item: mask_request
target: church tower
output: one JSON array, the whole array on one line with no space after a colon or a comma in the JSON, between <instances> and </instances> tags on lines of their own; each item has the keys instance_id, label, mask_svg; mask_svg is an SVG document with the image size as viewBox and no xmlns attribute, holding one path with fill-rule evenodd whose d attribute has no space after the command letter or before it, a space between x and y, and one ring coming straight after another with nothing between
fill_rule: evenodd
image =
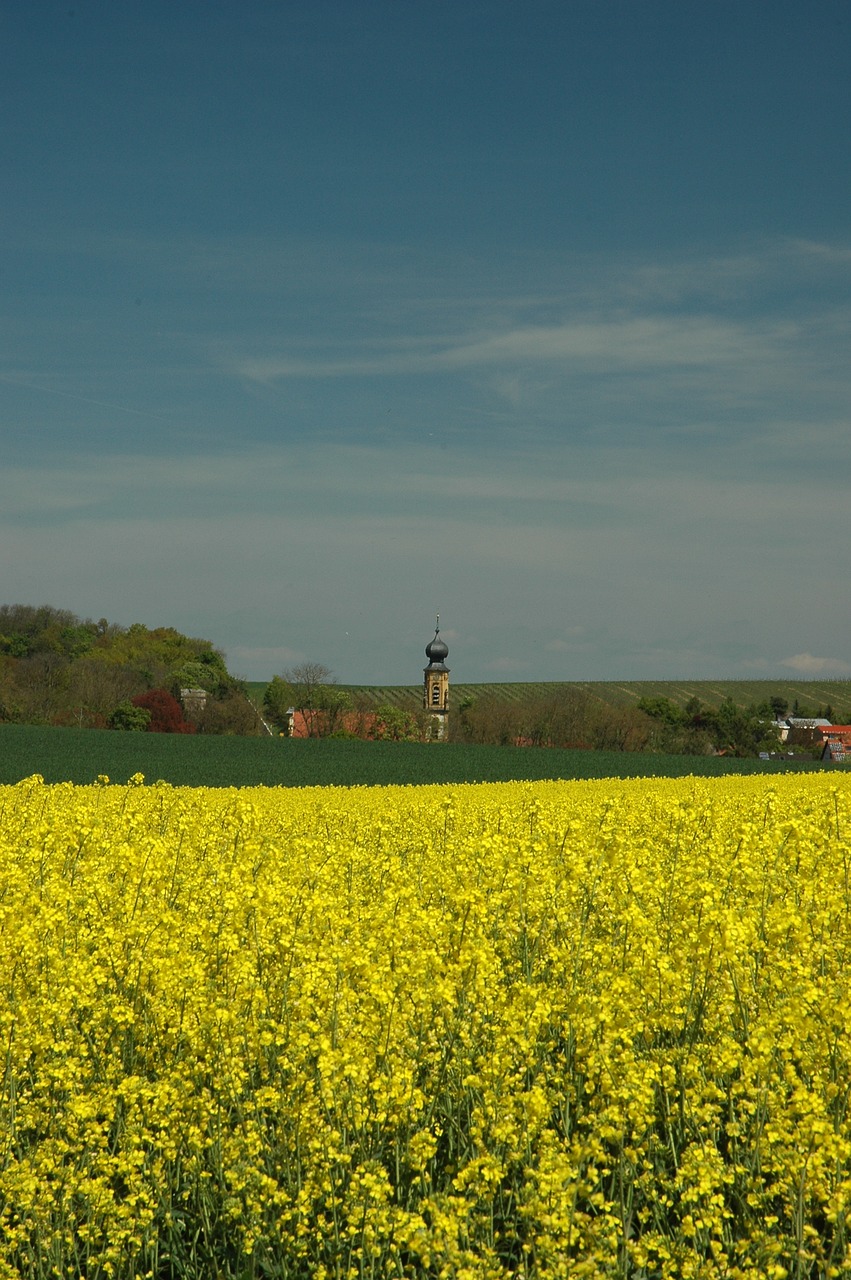
<instances>
[{"instance_id":1,"label":"church tower","mask_svg":"<svg viewBox=\"0 0 851 1280\"><path fill-rule=\"evenodd\" d=\"M439 615L438 615L434 637L424 650L430 664L424 669L423 707L426 713L430 716L433 728L433 735L439 742L448 738L449 680L449 669L444 662L448 655L448 646L439 638Z\"/></svg>"}]
</instances>

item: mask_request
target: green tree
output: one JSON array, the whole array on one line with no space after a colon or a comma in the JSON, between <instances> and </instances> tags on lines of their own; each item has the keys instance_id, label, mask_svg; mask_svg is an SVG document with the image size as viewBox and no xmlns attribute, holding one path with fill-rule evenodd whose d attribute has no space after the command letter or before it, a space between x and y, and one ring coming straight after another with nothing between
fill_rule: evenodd
<instances>
[{"instance_id":1,"label":"green tree","mask_svg":"<svg viewBox=\"0 0 851 1280\"><path fill-rule=\"evenodd\" d=\"M422 717L414 711L386 704L376 708L367 736L379 740L404 741L422 741L424 736L424 727L421 721Z\"/></svg>"},{"instance_id":2,"label":"green tree","mask_svg":"<svg viewBox=\"0 0 851 1280\"><path fill-rule=\"evenodd\" d=\"M309 731L312 736L331 736L344 730L347 713L352 709L352 700L347 692L326 684L317 691L315 706L309 713Z\"/></svg>"},{"instance_id":3,"label":"green tree","mask_svg":"<svg viewBox=\"0 0 851 1280\"><path fill-rule=\"evenodd\" d=\"M755 756L762 750L775 750L779 744L779 735L773 725L761 716L758 707L752 704L744 708L738 706L727 696L718 708L701 712L701 723L710 735L715 749L723 753L739 757Z\"/></svg>"},{"instance_id":4,"label":"green tree","mask_svg":"<svg viewBox=\"0 0 851 1280\"><path fill-rule=\"evenodd\" d=\"M649 726L646 744L650 749L669 754L702 755L711 754L714 748L706 713L700 700L695 697L690 698L682 709L669 699L659 696L641 698L636 705L637 712L645 717Z\"/></svg>"},{"instance_id":5,"label":"green tree","mask_svg":"<svg viewBox=\"0 0 851 1280\"><path fill-rule=\"evenodd\" d=\"M148 730L152 716L151 711L144 707L135 705L128 699L119 704L109 717L109 727L116 730L135 732L144 732Z\"/></svg>"},{"instance_id":6,"label":"green tree","mask_svg":"<svg viewBox=\"0 0 851 1280\"><path fill-rule=\"evenodd\" d=\"M696 700L697 706L685 711L670 700L662 696L645 696L638 699L637 706L638 710L658 721L669 726L681 726L686 724L690 716L698 710L700 705Z\"/></svg>"},{"instance_id":7,"label":"green tree","mask_svg":"<svg viewBox=\"0 0 851 1280\"><path fill-rule=\"evenodd\" d=\"M169 687L174 696L179 697L181 689L188 689L200 688L212 696L217 696L226 689L228 680L227 671L223 672L211 664L207 664L196 658L184 663L173 672L169 680Z\"/></svg>"},{"instance_id":8,"label":"green tree","mask_svg":"<svg viewBox=\"0 0 851 1280\"><path fill-rule=\"evenodd\" d=\"M295 708L296 693L292 686L282 676L276 675L266 688L263 699L264 710L269 719L280 728L284 725L288 711Z\"/></svg>"}]
</instances>

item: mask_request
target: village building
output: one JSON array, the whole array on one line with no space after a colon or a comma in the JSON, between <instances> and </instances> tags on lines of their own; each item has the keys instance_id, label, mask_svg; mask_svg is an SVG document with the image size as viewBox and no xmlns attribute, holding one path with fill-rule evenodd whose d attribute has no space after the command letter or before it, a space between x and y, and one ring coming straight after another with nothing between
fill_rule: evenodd
<instances>
[{"instance_id":1,"label":"village building","mask_svg":"<svg viewBox=\"0 0 851 1280\"><path fill-rule=\"evenodd\" d=\"M851 759L851 725L830 725L821 729L824 743L821 759L826 761L845 762Z\"/></svg>"},{"instance_id":2,"label":"village building","mask_svg":"<svg viewBox=\"0 0 851 1280\"><path fill-rule=\"evenodd\" d=\"M199 717L205 710L209 694L205 689L198 687L180 688L180 700L187 717Z\"/></svg>"},{"instance_id":3,"label":"village building","mask_svg":"<svg viewBox=\"0 0 851 1280\"><path fill-rule=\"evenodd\" d=\"M325 737L334 735L363 738L375 737L376 712L367 710L347 710L335 716L332 726L329 722L327 713L321 709L313 710L304 710L291 707L284 713L282 736L299 739Z\"/></svg>"},{"instance_id":4,"label":"village building","mask_svg":"<svg viewBox=\"0 0 851 1280\"><path fill-rule=\"evenodd\" d=\"M792 745L811 745L820 741L820 735L824 729L830 727L831 722L827 719L822 717L793 717L781 718L774 723L778 731L781 743Z\"/></svg>"}]
</instances>

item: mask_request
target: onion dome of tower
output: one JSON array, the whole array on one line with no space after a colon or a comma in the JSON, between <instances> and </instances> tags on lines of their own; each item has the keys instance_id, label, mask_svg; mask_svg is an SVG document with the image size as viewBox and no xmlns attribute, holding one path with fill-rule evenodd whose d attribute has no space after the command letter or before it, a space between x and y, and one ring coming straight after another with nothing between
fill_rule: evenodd
<instances>
[{"instance_id":1,"label":"onion dome of tower","mask_svg":"<svg viewBox=\"0 0 851 1280\"><path fill-rule=\"evenodd\" d=\"M445 660L448 656L448 647L443 640L440 639L439 630L439 616L438 619L434 637L425 648L425 653L429 661L429 669L436 670L446 670L445 664Z\"/></svg>"}]
</instances>

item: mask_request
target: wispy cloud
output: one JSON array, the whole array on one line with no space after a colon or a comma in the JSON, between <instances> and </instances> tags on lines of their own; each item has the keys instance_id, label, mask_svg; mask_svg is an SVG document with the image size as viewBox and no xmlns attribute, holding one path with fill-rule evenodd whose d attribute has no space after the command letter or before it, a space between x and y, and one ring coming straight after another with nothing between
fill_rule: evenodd
<instances>
[{"instance_id":1,"label":"wispy cloud","mask_svg":"<svg viewBox=\"0 0 851 1280\"><path fill-rule=\"evenodd\" d=\"M602 536L605 529L643 528L646 537L655 528L664 541L676 529L688 529L692 539L729 530L729 537L769 538L778 546L823 503L842 499L851 462L851 435L841 423L810 436L804 424L787 423L774 443L789 465L773 470L767 463L731 471L729 454L720 460L724 488L719 490L719 466L694 466L694 448L679 453L644 438L530 444L526 439L488 455L473 444L443 451L421 441L402 441L385 447L345 444L329 449L324 442L243 447L216 454L195 453L179 457L111 454L56 459L40 465L7 465L0 476L0 523L55 524L102 518L122 523L149 516L159 520L177 513L203 521L265 515L337 527L340 521L400 521L418 530L423 521L451 519L469 530L460 546L478 545L477 528L516 527L515 538L522 542L532 529L554 527ZM816 440L820 459L833 455L834 463L824 474L803 474L796 464L792 441L803 452Z\"/></svg>"},{"instance_id":2,"label":"wispy cloud","mask_svg":"<svg viewBox=\"0 0 851 1280\"><path fill-rule=\"evenodd\" d=\"M36 460L22 445L0 474L0 560L9 593L48 599L94 616L165 621L208 635L227 649L236 668L263 675L314 655L351 679L409 679L394 655L400 620L437 610L467 638L456 647L467 678L587 678L795 672L803 677L850 672L847 662L811 655L814 613L841 631L845 607L824 564L824 539L813 513L844 501L851 469L847 362L848 315L836 301L800 308L770 301L778 271L755 254L756 262L731 260L713 294L711 263L646 264L624 271L561 277L550 288L480 289L475 279L417 294L409 277L391 282L358 314L345 298L318 340L293 329L270 337L254 318L239 333L175 323L166 343L179 386L213 426L184 442L160 426L96 437L62 427ZM79 383L80 397L128 406L119 373L101 398ZM6 377L38 382L36 363L6 366ZM810 258L841 274L844 260L813 250ZM44 386L74 386L65 368ZM803 275L803 251L787 260ZM769 301L747 298L758 285ZM724 288L737 305L720 306Z\"/></svg>"},{"instance_id":3,"label":"wispy cloud","mask_svg":"<svg viewBox=\"0 0 851 1280\"><path fill-rule=\"evenodd\" d=\"M239 361L236 367L241 377L266 383L285 378L323 378L392 376L459 371L494 365L557 364L584 371L656 369L679 366L703 367L720 363L741 364L755 360L776 359L799 332L795 323L757 324L732 323L707 317L681 318L641 317L633 318L521 327L498 333L409 340L402 351L388 345L381 351L362 349L329 358L320 355L274 356Z\"/></svg>"},{"instance_id":4,"label":"wispy cloud","mask_svg":"<svg viewBox=\"0 0 851 1280\"><path fill-rule=\"evenodd\" d=\"M816 656L806 652L797 654L780 661L780 665L804 676L812 677L819 676L842 676L851 674L851 665L845 659Z\"/></svg>"}]
</instances>

